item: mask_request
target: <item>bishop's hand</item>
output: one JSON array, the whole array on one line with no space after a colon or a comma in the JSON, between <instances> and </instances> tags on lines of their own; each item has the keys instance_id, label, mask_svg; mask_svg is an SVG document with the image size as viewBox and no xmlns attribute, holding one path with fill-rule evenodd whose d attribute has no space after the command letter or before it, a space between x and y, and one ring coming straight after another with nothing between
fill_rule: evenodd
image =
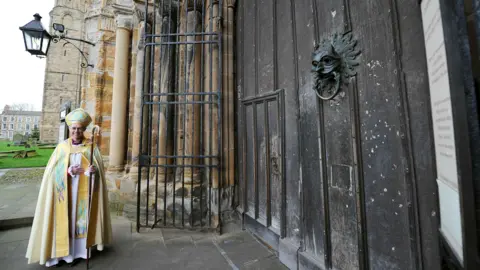
<instances>
[{"instance_id":1,"label":"bishop's hand","mask_svg":"<svg viewBox=\"0 0 480 270\"><path fill-rule=\"evenodd\" d=\"M84 173L86 171L83 168L78 165L75 165L71 167L71 174L74 175L79 175Z\"/></svg>"},{"instance_id":2,"label":"bishop's hand","mask_svg":"<svg viewBox=\"0 0 480 270\"><path fill-rule=\"evenodd\" d=\"M91 173L95 173L96 171L96 167L94 165L90 165L88 168L88 172Z\"/></svg>"}]
</instances>

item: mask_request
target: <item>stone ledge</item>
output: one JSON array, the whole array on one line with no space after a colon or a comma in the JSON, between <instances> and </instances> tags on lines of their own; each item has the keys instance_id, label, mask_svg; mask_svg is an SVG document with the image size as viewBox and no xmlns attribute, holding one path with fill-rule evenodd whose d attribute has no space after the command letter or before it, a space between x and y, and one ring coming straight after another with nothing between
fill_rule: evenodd
<instances>
[{"instance_id":1,"label":"stone ledge","mask_svg":"<svg viewBox=\"0 0 480 270\"><path fill-rule=\"evenodd\" d=\"M112 166L114 165L110 166L107 169L107 173L110 172L123 172L125 168L124 167L123 165L117 166Z\"/></svg>"},{"instance_id":2,"label":"stone ledge","mask_svg":"<svg viewBox=\"0 0 480 270\"><path fill-rule=\"evenodd\" d=\"M320 270L322 270L327 269L324 264L324 263L320 261L316 258L310 254L306 252L299 252L298 257L298 261L299 269Z\"/></svg>"},{"instance_id":3,"label":"stone ledge","mask_svg":"<svg viewBox=\"0 0 480 270\"><path fill-rule=\"evenodd\" d=\"M18 218L10 219L0 220L0 231L4 231L7 230L20 228L25 227L32 226L34 217L25 217L23 218Z\"/></svg>"}]
</instances>

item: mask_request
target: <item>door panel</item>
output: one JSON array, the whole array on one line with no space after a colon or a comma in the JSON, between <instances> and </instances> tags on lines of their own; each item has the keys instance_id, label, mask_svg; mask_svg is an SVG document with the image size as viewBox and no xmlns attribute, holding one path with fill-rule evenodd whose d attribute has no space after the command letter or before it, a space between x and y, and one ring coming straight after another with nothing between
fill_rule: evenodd
<instances>
[{"instance_id":1,"label":"door panel","mask_svg":"<svg viewBox=\"0 0 480 270\"><path fill-rule=\"evenodd\" d=\"M432 214L436 208L436 195L428 191L435 187L434 167L416 151L420 141L426 142L421 151L431 155L431 131L428 126L429 104L421 20L418 3L414 0L320 0L260 1L238 1L237 44L237 83L240 100L238 109L240 165L239 178L244 213L285 241L277 247L281 258L285 251L281 245L287 242L292 244L291 251L300 268L357 269L438 269L435 259L438 254L437 240L423 239L421 235L435 236L438 226ZM333 101L321 101L314 92L311 68L314 44L349 31L353 33L361 52L357 75L350 79ZM419 206L417 200L417 186L421 192L423 204ZM411 114L424 125L419 125L410 118Z\"/></svg>"},{"instance_id":2,"label":"door panel","mask_svg":"<svg viewBox=\"0 0 480 270\"><path fill-rule=\"evenodd\" d=\"M267 226L266 219L266 197L267 193L266 191L267 187L266 174L266 157L265 118L266 120L265 114L264 103L254 104L255 112L255 116L254 120L255 124L255 134L253 138L255 140L256 150L256 155L255 159L257 162L255 169L256 175L256 181L255 181L257 192L256 196L257 198L257 212L255 217L259 222L265 226Z\"/></svg>"},{"instance_id":3,"label":"door panel","mask_svg":"<svg viewBox=\"0 0 480 270\"><path fill-rule=\"evenodd\" d=\"M243 194L244 200L248 202L245 206L245 213L260 224L268 228L277 235L281 234L283 219L282 215L285 204L283 169L283 126L282 121L284 117L283 110L283 90L278 90L258 97L242 100L241 107L246 125L244 128L245 132L243 135L243 148L245 152L243 163L247 165L243 169L243 175L248 176L240 180L247 192Z\"/></svg>"},{"instance_id":4,"label":"door panel","mask_svg":"<svg viewBox=\"0 0 480 270\"><path fill-rule=\"evenodd\" d=\"M255 140L247 138L254 138L255 134L255 120L255 113L254 115L255 107L253 106L246 106L243 108L244 112L244 120L245 124L244 129L244 145L243 147L245 154L243 161L245 163L244 172L245 177L242 179L244 183L246 192L243 194L246 202L245 209L248 215L252 217L256 217L256 200L257 198L255 181L256 183L256 175L255 170L257 161L256 158L256 149Z\"/></svg>"}]
</instances>

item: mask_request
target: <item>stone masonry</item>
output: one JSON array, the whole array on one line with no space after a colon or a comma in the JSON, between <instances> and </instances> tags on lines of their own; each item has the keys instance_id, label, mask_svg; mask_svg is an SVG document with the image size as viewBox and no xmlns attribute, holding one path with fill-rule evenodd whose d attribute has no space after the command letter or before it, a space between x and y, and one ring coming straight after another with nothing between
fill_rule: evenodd
<instances>
[{"instance_id":1,"label":"stone masonry","mask_svg":"<svg viewBox=\"0 0 480 270\"><path fill-rule=\"evenodd\" d=\"M60 113L61 105L70 101L74 107L79 105L79 101L81 88L81 83L83 70L80 66L82 58L76 49L71 45L62 46L64 41L60 41L58 44L52 43L50 47L47 59L42 109L42 117L40 131L40 140L50 142L57 142L60 123ZM64 24L68 37L81 38L84 36L84 21L86 1L56 0L54 8L50 13L51 23L60 23ZM87 49L81 42L71 41L81 49ZM53 29L50 25L50 33L53 33Z\"/></svg>"},{"instance_id":2,"label":"stone masonry","mask_svg":"<svg viewBox=\"0 0 480 270\"><path fill-rule=\"evenodd\" d=\"M206 218L206 200L212 198L212 222L215 226L219 221L218 204L227 211L232 205L234 178L234 95L233 47L235 0L224 1L221 7L218 1L209 0L199 1L175 0L157 1L157 13L153 14L153 1L149 1L149 13L145 22L145 0L76 0L66 1L58 0L51 14L53 22L63 22L68 30L67 36L80 38L93 42L95 46L78 44L86 53L88 60L95 67L81 68L81 55L68 45L64 48L58 44L52 44L47 61L41 140L55 141L58 133L60 104L70 100L73 107L81 106L89 112L94 120L92 124L100 126L101 134L96 140L108 167L107 176L111 207L133 219L136 215L139 155L149 150L164 155L221 155L221 161L214 158L202 161L209 165L221 164L221 169L208 169L202 172L194 167L200 160L188 158L158 158L153 162L160 165L159 170L143 171L140 192L142 210L155 208L152 202L157 202L156 210L167 211L169 217L185 215L187 221L193 216L197 220ZM151 84L155 93L212 92L221 91L222 109L216 105L206 108L200 114L200 106L177 106L174 113L166 113L165 107L154 106L148 113L153 116L152 130L147 130L145 124L141 127L142 95L149 89L148 77L154 78ZM155 58L151 59L153 46L145 46L144 32L150 33L154 29L156 34L210 31L223 32L222 69L219 64L219 47L214 45L202 51L201 45L179 46L168 52L160 46L154 46ZM159 185L162 190L156 195L152 192L147 196L146 174L155 179L158 173ZM151 133L154 143L150 149L139 149L140 133ZM178 97L178 102L208 101L201 96ZM217 131L221 128L217 119L221 119L222 148L218 148ZM207 61L201 66L201 53L213 59L212 65ZM187 36L178 40L191 42L202 37ZM174 71L176 66L186 66L178 75ZM173 128L174 120L186 128ZM176 172L163 166L178 165ZM167 101L166 97L157 96L154 101ZM213 136L209 136L206 127L213 127ZM218 80L218 76L222 76L222 84L218 86ZM174 136L179 143L173 148ZM150 75L150 62L155 69ZM204 138L201 145L199 139L201 132ZM171 18L172 14L178 14L179 18ZM153 190L151 180L148 189ZM211 190L211 194L207 198L207 190ZM211 112L213 119L206 116ZM203 130L199 123L204 121ZM189 86L182 85L185 80ZM218 118L220 111L223 117Z\"/></svg>"}]
</instances>

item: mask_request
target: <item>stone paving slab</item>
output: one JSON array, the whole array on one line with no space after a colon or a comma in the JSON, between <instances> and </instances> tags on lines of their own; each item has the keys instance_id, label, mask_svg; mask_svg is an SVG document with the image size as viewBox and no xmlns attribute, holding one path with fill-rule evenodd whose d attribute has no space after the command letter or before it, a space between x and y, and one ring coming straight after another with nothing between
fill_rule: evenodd
<instances>
[{"instance_id":1,"label":"stone paving slab","mask_svg":"<svg viewBox=\"0 0 480 270\"><path fill-rule=\"evenodd\" d=\"M205 269L219 270L230 269L271 269L280 270L287 269L275 256L273 252L261 244L247 232L239 231L219 236L215 234L171 229L147 229L139 233L135 232L130 222L122 217L112 216L113 243L101 252L93 250L90 266L92 270L114 269L119 270L150 269L175 270L184 269L188 270ZM31 228L27 227L0 232L0 268L9 270L32 269L45 269L45 267L37 264L28 265L25 255ZM60 267L66 269L85 269L85 262L83 261L71 268L67 265Z\"/></svg>"},{"instance_id":2,"label":"stone paving slab","mask_svg":"<svg viewBox=\"0 0 480 270\"><path fill-rule=\"evenodd\" d=\"M203 232L174 229L156 229L142 228L140 233L136 233L130 221L123 217L119 217L112 213L113 243L101 252L92 250L91 269L97 270L110 269L120 270L135 269L170 269L174 270L183 269L210 269L214 270L233 269L275 269L282 270L287 268L280 263L273 252L265 247L247 232L239 230L239 224L227 224L233 233L219 235L212 232ZM24 224L31 224L35 209L40 185L39 181L14 182L0 183L0 269L16 270L25 269L46 269L38 264L28 265L25 255L31 228L27 227L1 231L7 220L11 223L20 221ZM72 268L66 265L60 268L79 269L85 269L85 262L82 262ZM0 170L0 176L5 170Z\"/></svg>"},{"instance_id":3,"label":"stone paving slab","mask_svg":"<svg viewBox=\"0 0 480 270\"><path fill-rule=\"evenodd\" d=\"M40 188L42 172L43 168L17 168L15 169L4 169L0 170L0 231L15 228L26 226L31 226L32 223L38 196L38 192Z\"/></svg>"},{"instance_id":4,"label":"stone paving slab","mask_svg":"<svg viewBox=\"0 0 480 270\"><path fill-rule=\"evenodd\" d=\"M7 220L23 218L32 217L34 216L35 208L38 196L38 192L40 187L40 183L30 183L26 184L0 184L0 220Z\"/></svg>"}]
</instances>

